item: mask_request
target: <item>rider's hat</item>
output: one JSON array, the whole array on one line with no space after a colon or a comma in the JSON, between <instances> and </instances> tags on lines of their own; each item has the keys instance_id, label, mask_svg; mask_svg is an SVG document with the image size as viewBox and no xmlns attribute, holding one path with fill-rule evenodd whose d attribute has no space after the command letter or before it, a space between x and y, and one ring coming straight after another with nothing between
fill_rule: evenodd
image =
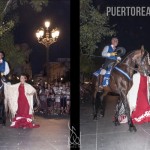
<instances>
[{"instance_id":1,"label":"rider's hat","mask_svg":"<svg viewBox=\"0 0 150 150\"><path fill-rule=\"evenodd\" d=\"M117 56L121 56L125 55L126 51L127 50L123 47L117 47L115 51L116 53L117 51Z\"/></svg>"}]
</instances>

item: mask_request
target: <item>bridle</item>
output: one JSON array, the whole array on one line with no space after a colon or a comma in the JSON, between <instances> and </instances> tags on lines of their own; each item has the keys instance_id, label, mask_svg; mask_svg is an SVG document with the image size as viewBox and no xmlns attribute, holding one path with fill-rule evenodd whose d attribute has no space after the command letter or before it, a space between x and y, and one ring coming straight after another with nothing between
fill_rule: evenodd
<instances>
[{"instance_id":1,"label":"bridle","mask_svg":"<svg viewBox=\"0 0 150 150\"><path fill-rule=\"evenodd\" d=\"M123 64L127 66L129 68L137 72L145 74L150 72L146 72L145 65L144 60L145 62L145 60L147 57L148 65L150 65L150 60L149 53L146 51L144 51L144 53L141 59L139 65L138 63L138 67L141 66L139 67L143 69L139 70L141 69L137 69L133 67L132 67L129 65L125 63L122 62L126 59L126 58L120 63ZM131 61L136 65L135 60L134 61L131 57ZM129 55L130 55L130 54L129 53Z\"/></svg>"},{"instance_id":2,"label":"bridle","mask_svg":"<svg viewBox=\"0 0 150 150\"><path fill-rule=\"evenodd\" d=\"M145 65L148 65L150 67L150 58L149 58L149 53L147 51L145 51L143 57L141 59L139 67L140 66L140 68L142 68L143 73L147 75L147 73L149 74L150 73L149 70L147 70L145 69ZM147 61L146 63L144 61ZM146 64L147 63L147 64Z\"/></svg>"}]
</instances>

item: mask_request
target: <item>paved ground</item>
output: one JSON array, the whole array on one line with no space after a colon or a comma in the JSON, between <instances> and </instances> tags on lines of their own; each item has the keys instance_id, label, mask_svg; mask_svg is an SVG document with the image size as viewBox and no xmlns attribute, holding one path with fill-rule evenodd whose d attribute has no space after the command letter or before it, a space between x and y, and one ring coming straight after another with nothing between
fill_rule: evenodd
<instances>
[{"instance_id":1,"label":"paved ground","mask_svg":"<svg viewBox=\"0 0 150 150\"><path fill-rule=\"evenodd\" d=\"M99 118L99 120L97 121L93 121L92 118L92 112L91 103L87 102L83 104L81 104L80 111L80 119L81 143L81 150L150 150L150 123L146 123L142 125L136 125L137 129L137 132L130 133L128 130L128 124L120 124L122 125L115 127L112 121L112 120L114 113L116 98L115 96L108 96L106 102L106 110L105 117L103 118Z\"/></svg>"},{"instance_id":2,"label":"paved ground","mask_svg":"<svg viewBox=\"0 0 150 150\"><path fill-rule=\"evenodd\" d=\"M7 121L7 123L6 127L4 127L0 125L0 150L66 150L70 149L68 146L68 137L70 136L70 132L68 126L69 120L69 116L64 117L44 118L41 116L35 116L35 122L39 124L40 124L40 128L30 129L15 129L9 128L9 121Z\"/></svg>"}]
</instances>

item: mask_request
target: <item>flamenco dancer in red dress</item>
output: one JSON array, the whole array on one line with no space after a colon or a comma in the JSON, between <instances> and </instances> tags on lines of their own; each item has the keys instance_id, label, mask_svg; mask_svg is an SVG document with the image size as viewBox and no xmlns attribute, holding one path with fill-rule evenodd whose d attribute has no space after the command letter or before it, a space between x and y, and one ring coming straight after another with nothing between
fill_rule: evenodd
<instances>
[{"instance_id":1,"label":"flamenco dancer in red dress","mask_svg":"<svg viewBox=\"0 0 150 150\"><path fill-rule=\"evenodd\" d=\"M150 122L150 111L149 96L149 78L148 76L140 75L140 79L138 80L140 80L138 92L137 97L136 106L131 115L132 117L133 123L138 124L142 124L148 122Z\"/></svg>"},{"instance_id":2,"label":"flamenco dancer in red dress","mask_svg":"<svg viewBox=\"0 0 150 150\"><path fill-rule=\"evenodd\" d=\"M18 83L13 85L9 85L5 83L4 82L4 86L5 100L8 105L10 110L13 117L12 122L10 126L10 127L15 128L37 128L40 126L38 125L33 123L32 119L33 115L33 96L36 92L36 91L30 84L26 83L26 75L22 74L20 77L20 83Z\"/></svg>"},{"instance_id":3,"label":"flamenco dancer in red dress","mask_svg":"<svg viewBox=\"0 0 150 150\"><path fill-rule=\"evenodd\" d=\"M133 75L133 85L128 93L128 95L127 96L130 109L130 113L132 120L134 124L141 124L145 123L150 122L150 104L149 95L150 97L149 91L149 87L150 77L148 76L142 75L139 73L137 73ZM120 115L119 118L120 123L125 123L127 122L127 118L124 111L123 115Z\"/></svg>"}]
</instances>

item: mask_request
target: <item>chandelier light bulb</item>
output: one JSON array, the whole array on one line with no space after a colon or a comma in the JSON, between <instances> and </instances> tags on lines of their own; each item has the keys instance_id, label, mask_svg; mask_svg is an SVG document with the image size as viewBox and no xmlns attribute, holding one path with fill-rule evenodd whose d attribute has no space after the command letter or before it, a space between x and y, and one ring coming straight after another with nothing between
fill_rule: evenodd
<instances>
[{"instance_id":1,"label":"chandelier light bulb","mask_svg":"<svg viewBox=\"0 0 150 150\"><path fill-rule=\"evenodd\" d=\"M53 29L51 33L52 38L58 38L59 34L59 32L56 28L55 30Z\"/></svg>"},{"instance_id":2,"label":"chandelier light bulb","mask_svg":"<svg viewBox=\"0 0 150 150\"><path fill-rule=\"evenodd\" d=\"M36 33L36 37L39 39L40 38L40 34L38 30Z\"/></svg>"},{"instance_id":3,"label":"chandelier light bulb","mask_svg":"<svg viewBox=\"0 0 150 150\"><path fill-rule=\"evenodd\" d=\"M50 24L50 22L49 21L45 21L45 27L48 28L49 28Z\"/></svg>"},{"instance_id":4,"label":"chandelier light bulb","mask_svg":"<svg viewBox=\"0 0 150 150\"><path fill-rule=\"evenodd\" d=\"M56 36L55 32L53 30L51 34L52 38L55 38Z\"/></svg>"},{"instance_id":5,"label":"chandelier light bulb","mask_svg":"<svg viewBox=\"0 0 150 150\"><path fill-rule=\"evenodd\" d=\"M42 37L44 34L44 30L42 28L39 32L40 36Z\"/></svg>"},{"instance_id":6,"label":"chandelier light bulb","mask_svg":"<svg viewBox=\"0 0 150 150\"><path fill-rule=\"evenodd\" d=\"M55 32L56 37L58 37L60 32L57 30Z\"/></svg>"}]
</instances>

